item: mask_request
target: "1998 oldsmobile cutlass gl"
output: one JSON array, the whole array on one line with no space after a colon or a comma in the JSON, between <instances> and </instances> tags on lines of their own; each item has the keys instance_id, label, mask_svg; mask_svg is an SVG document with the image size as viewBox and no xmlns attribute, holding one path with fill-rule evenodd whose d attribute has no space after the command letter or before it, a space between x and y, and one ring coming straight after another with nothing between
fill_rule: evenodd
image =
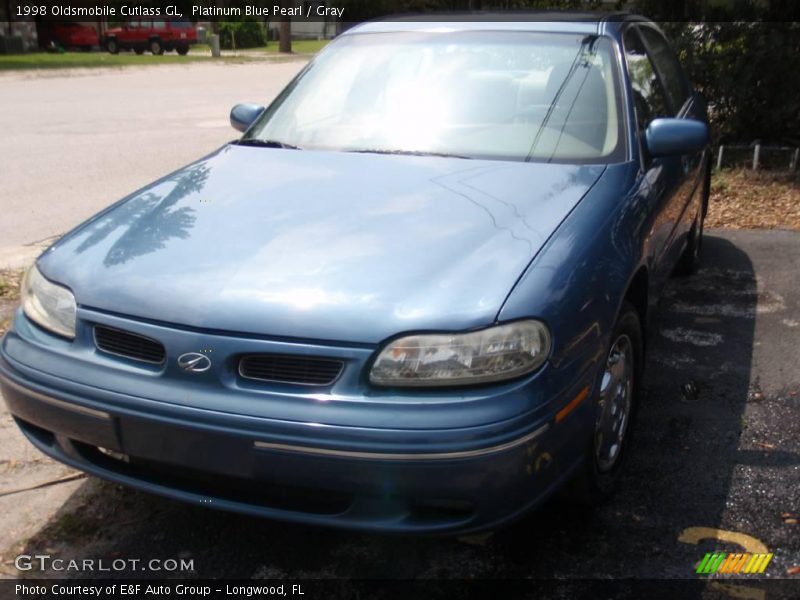
<instances>
[{"instance_id":1,"label":"1998 oldsmobile cutlass gl","mask_svg":"<svg viewBox=\"0 0 800 600\"><path fill-rule=\"evenodd\" d=\"M690 273L698 262L710 181L706 109L658 28L642 18L588 16L557 22L372 22L347 31L313 60L267 108L237 104L230 116L242 138L127 197L71 231L40 256L23 281L22 302L0 351L2 393L21 430L44 454L92 474L164 496L265 517L361 529L435 533L475 531L508 522L562 487L590 503L609 495L624 463L643 365L646 324L665 281L676 268Z\"/></svg>"}]
</instances>

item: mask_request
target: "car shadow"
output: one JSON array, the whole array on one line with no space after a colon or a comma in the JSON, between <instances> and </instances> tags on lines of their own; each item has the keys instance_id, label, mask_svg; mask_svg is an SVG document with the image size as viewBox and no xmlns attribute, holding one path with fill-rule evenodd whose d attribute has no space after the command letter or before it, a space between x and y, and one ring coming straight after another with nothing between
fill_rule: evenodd
<instances>
[{"instance_id":1,"label":"car shadow","mask_svg":"<svg viewBox=\"0 0 800 600\"><path fill-rule=\"evenodd\" d=\"M109 574L127 577L465 579L487 578L580 579L639 578L648 580L673 578L696 579L695 567L706 552L752 550L710 538L687 543L685 532L695 527L730 529L734 526L725 508L738 463L791 459L773 453L770 458L739 449L747 401L757 391L750 373L759 290L752 262L743 250L721 236L706 236L703 268L693 277L670 280L649 333L645 387L627 465L618 493L607 503L592 510L576 506L562 496L555 497L531 515L489 536L455 539L418 538L364 534L274 522L187 505L90 478L26 546L23 553L49 552L67 558L183 558L193 561L193 571L158 573L126 570ZM59 576L89 578L97 573L63 573ZM696 581L694 590L699 594L704 582Z\"/></svg>"}]
</instances>

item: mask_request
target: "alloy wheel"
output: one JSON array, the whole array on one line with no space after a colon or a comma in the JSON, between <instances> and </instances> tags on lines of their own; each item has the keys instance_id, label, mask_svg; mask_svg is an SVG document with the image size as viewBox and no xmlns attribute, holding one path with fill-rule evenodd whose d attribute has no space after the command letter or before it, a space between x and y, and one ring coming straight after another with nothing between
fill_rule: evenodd
<instances>
[{"instance_id":1,"label":"alloy wheel","mask_svg":"<svg viewBox=\"0 0 800 600\"><path fill-rule=\"evenodd\" d=\"M595 431L595 454L598 470L604 473L612 470L619 460L626 431L630 420L632 404L634 367L634 354L631 339L626 335L620 335L615 341L608 355L601 383L600 396Z\"/></svg>"}]
</instances>

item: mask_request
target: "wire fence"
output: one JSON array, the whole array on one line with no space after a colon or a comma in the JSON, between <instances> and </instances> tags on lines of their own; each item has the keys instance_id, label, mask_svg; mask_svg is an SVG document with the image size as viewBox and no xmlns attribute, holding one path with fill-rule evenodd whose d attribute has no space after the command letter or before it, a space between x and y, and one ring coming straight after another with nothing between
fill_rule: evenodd
<instances>
[{"instance_id":1,"label":"wire fence","mask_svg":"<svg viewBox=\"0 0 800 600\"><path fill-rule=\"evenodd\" d=\"M718 170L725 168L745 168L755 170L771 170L797 172L800 160L800 148L787 146L773 146L755 144L751 145L721 145L717 148L715 165Z\"/></svg>"}]
</instances>

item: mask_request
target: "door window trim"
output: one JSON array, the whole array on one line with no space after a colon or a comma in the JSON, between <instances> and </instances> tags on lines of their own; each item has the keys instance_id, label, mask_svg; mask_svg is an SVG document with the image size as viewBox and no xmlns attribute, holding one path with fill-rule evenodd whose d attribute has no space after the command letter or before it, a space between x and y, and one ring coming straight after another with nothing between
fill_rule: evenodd
<instances>
[{"instance_id":1,"label":"door window trim","mask_svg":"<svg viewBox=\"0 0 800 600\"><path fill-rule=\"evenodd\" d=\"M677 118L682 118L688 111L688 105L692 100L694 95L692 86L685 73L683 67L669 41L657 27L649 23L637 23L633 26L637 29L637 34L645 50L656 73L667 101L672 108L673 116ZM664 73L658 63L655 59L653 50L645 35L641 32L645 27L661 38L678 65L678 74L681 79L687 93L686 98L680 106L675 106L674 101L668 90Z\"/></svg>"}]
</instances>

